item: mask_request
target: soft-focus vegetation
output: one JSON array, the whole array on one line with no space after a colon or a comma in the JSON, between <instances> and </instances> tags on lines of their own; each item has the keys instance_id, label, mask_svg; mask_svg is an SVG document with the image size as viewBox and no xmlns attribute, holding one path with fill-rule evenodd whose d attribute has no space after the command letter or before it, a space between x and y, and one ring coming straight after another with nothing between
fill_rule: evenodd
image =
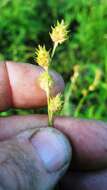
<instances>
[{"instance_id":1,"label":"soft-focus vegetation","mask_svg":"<svg viewBox=\"0 0 107 190\"><path fill-rule=\"evenodd\" d=\"M53 66L58 72L62 73L65 81L67 85L65 92L65 99L66 99L64 107L62 114L69 115L77 117L90 118L98 119L107 120L107 1L105 0L48 0L44 1L32 0L28 0L24 1L20 0L1 0L0 3L0 60L12 60L22 62L27 62L34 63L34 54L36 45L46 43L49 49L51 46L51 41L48 34L52 25L58 20L64 19L69 26L70 33L70 37L68 41L62 46L57 49L56 56L54 57ZM7 112L3 112L2 115L11 114L11 113L18 114L25 114L29 111L19 110L10 110ZM30 109L29 113L34 113L34 111Z\"/></svg>"}]
</instances>

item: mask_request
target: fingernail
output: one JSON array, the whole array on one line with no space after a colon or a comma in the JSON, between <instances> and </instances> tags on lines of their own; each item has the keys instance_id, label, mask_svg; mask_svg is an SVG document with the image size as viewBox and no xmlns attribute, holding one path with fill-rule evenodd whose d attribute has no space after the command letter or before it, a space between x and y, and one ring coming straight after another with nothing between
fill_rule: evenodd
<instances>
[{"instance_id":1,"label":"fingernail","mask_svg":"<svg viewBox=\"0 0 107 190\"><path fill-rule=\"evenodd\" d=\"M69 164L71 157L71 148L69 143L66 137L61 133L58 130L50 128L45 128L40 130L33 136L33 138L31 140L32 144L35 148L36 151L35 151L39 156L41 160L42 161L45 168L48 172L54 172L59 170L65 166L67 164Z\"/></svg>"}]
</instances>

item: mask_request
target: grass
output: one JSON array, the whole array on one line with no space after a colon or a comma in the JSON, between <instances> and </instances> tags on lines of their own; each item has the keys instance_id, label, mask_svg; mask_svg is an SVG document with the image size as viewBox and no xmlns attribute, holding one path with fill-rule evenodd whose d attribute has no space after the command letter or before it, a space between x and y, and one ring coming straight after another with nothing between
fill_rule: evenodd
<instances>
[{"instance_id":1,"label":"grass","mask_svg":"<svg viewBox=\"0 0 107 190\"><path fill-rule=\"evenodd\" d=\"M1 0L0 5L0 60L10 60L22 62L29 62L34 65L34 58L35 46L38 44L42 44L42 42L48 44L48 48L52 46L50 38L49 40L48 34L51 25L55 24L57 19L59 20L64 19L67 24L69 24L69 29L71 33L69 40L64 45L59 47L54 58L53 62L53 66L56 71L60 72L63 76L66 83L65 95L66 103L62 112L63 115L68 115L78 117L93 119L99 119L107 121L107 110L106 106L107 102L107 54L106 50L107 46L107 24L106 20L107 14L107 1L101 0L71 0L61 1L50 0L44 1L32 0L32 2L28 0L24 1L20 0ZM2 115L21 114L36 113L35 110L31 110L27 111L23 110L10 110L0 114ZM95 79L97 70L100 70L101 74L100 78L96 80L99 81L98 82L94 90L88 91L89 88L93 83ZM75 81L75 84L72 84L71 77L75 76L74 75L74 70L75 65L79 66L78 76ZM85 97L84 92L89 91ZM43 110L39 112L45 112L43 108Z\"/></svg>"}]
</instances>

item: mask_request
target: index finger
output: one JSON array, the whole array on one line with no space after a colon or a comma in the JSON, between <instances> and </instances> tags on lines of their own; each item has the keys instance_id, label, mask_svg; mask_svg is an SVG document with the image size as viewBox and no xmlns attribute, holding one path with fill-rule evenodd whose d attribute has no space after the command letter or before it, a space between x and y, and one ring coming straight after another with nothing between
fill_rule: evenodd
<instances>
[{"instance_id":1,"label":"index finger","mask_svg":"<svg viewBox=\"0 0 107 190\"><path fill-rule=\"evenodd\" d=\"M45 93L40 87L37 81L37 79L39 76L42 71L43 73L43 69L38 66L33 65L24 63L20 64L13 62L5 61L7 62L0 62L0 111L2 111L11 107L20 108L31 108L43 106L47 104L46 94ZM51 89L51 93L53 96L59 92L63 90L64 86L64 82L61 76L54 71L50 71L50 73L52 76L54 81L54 85L52 91Z\"/></svg>"}]
</instances>

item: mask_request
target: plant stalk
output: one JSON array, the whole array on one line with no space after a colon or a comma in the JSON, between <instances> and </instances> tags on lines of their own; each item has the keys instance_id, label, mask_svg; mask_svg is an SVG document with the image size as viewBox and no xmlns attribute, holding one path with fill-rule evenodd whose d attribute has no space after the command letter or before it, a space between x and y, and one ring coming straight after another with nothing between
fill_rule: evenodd
<instances>
[{"instance_id":1,"label":"plant stalk","mask_svg":"<svg viewBox=\"0 0 107 190\"><path fill-rule=\"evenodd\" d=\"M52 59L55 53L55 51L58 45L58 43L54 43L52 51L51 58Z\"/></svg>"}]
</instances>

